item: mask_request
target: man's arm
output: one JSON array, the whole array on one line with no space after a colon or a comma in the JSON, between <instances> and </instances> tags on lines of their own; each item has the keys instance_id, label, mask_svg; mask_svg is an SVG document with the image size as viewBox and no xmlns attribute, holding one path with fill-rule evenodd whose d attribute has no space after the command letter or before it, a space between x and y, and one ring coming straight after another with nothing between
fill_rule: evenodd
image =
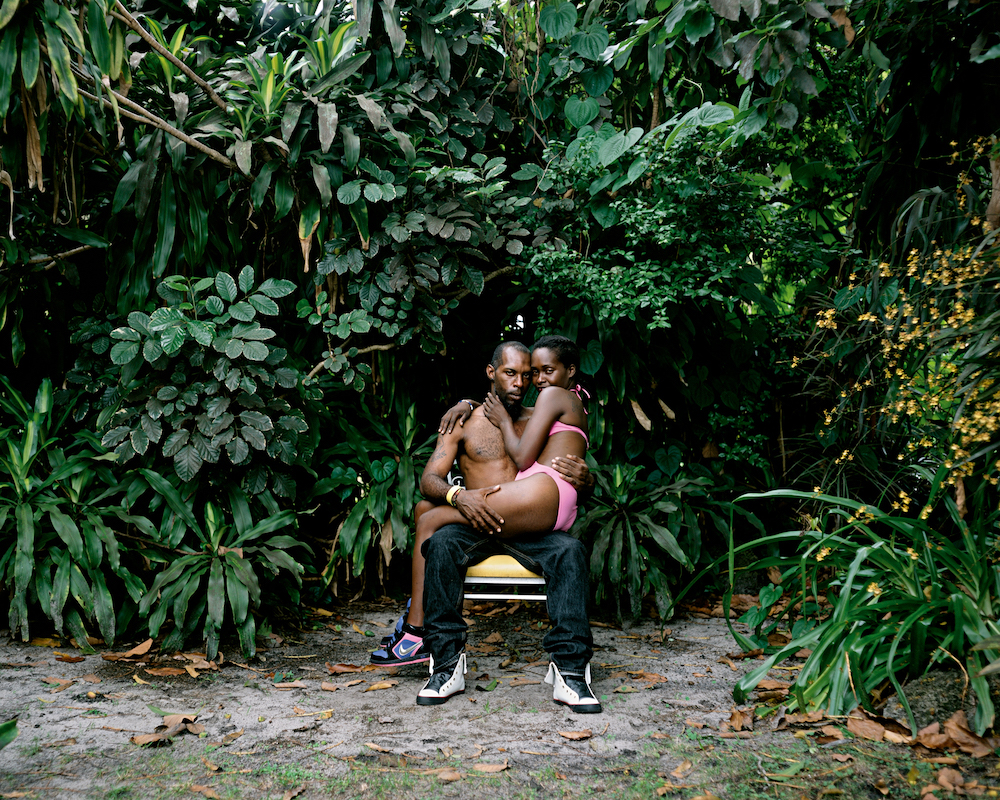
<instances>
[{"instance_id":1,"label":"man's arm","mask_svg":"<svg viewBox=\"0 0 1000 800\"><path fill-rule=\"evenodd\" d=\"M588 496L594 492L595 479L584 459L574 455L566 455L568 456L552 458L551 467L558 472L562 478L571 484L580 494Z\"/></svg>"},{"instance_id":2,"label":"man's arm","mask_svg":"<svg viewBox=\"0 0 1000 800\"><path fill-rule=\"evenodd\" d=\"M422 474L420 489L425 498L443 506L447 502L447 492L453 487L447 480L447 476L458 453L464 434L462 430L457 430L449 434L439 434L435 449ZM454 498L455 506L476 530L482 533L494 534L500 530L503 520L500 516L486 501L486 497L496 491L499 486L480 489L468 489L458 492Z\"/></svg>"}]
</instances>

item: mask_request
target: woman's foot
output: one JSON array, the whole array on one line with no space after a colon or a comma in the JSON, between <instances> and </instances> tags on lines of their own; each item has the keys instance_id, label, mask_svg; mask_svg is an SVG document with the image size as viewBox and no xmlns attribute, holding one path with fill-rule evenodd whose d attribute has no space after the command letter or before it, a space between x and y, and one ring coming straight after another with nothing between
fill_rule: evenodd
<instances>
[{"instance_id":1,"label":"woman's foot","mask_svg":"<svg viewBox=\"0 0 1000 800\"><path fill-rule=\"evenodd\" d=\"M430 654L423 647L423 629L414 627L404 622L398 632L394 634L388 643L372 653L370 663L385 666L399 666L412 664L427 663L430 659Z\"/></svg>"}]
</instances>

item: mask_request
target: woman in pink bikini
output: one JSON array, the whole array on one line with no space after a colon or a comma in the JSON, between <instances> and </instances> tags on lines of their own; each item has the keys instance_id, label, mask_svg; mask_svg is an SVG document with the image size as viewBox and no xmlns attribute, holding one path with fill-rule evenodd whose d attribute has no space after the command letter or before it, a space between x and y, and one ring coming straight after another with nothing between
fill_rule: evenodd
<instances>
[{"instance_id":1,"label":"woman in pink bikini","mask_svg":"<svg viewBox=\"0 0 1000 800\"><path fill-rule=\"evenodd\" d=\"M580 396L583 391L576 380L579 351L572 339L554 335L540 338L532 349L532 380L540 393L522 435L517 437L510 415L496 396L490 392L484 404L485 415L502 433L506 450L519 471L513 483L502 484L489 495L489 503L505 521L497 535L506 538L547 529L568 531L577 517L577 490L551 466L553 459L571 456L583 457L589 444L587 414ZM452 523L467 523L466 518L455 508L422 501L417 508L417 524L413 561L411 600L393 635L383 640L381 648L372 654L371 662L388 665L426 662L429 657L416 643L422 644L423 543L439 528Z\"/></svg>"}]
</instances>

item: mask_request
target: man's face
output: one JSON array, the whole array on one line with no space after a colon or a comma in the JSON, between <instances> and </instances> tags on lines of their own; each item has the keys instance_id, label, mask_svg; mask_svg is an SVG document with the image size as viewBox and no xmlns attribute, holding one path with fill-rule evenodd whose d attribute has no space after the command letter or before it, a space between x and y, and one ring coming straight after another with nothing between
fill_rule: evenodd
<instances>
[{"instance_id":1,"label":"man's face","mask_svg":"<svg viewBox=\"0 0 1000 800\"><path fill-rule=\"evenodd\" d=\"M493 381L493 391L508 410L512 417L516 417L519 411L524 397L524 393L531 384L531 366L529 354L507 347L504 352L500 366L495 369L491 365L487 367L487 376Z\"/></svg>"}]
</instances>

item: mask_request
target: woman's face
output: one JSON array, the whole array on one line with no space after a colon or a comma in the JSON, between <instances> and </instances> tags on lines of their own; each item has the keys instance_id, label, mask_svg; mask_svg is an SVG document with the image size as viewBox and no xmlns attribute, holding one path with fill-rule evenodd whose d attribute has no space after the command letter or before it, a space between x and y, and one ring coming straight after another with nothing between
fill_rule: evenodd
<instances>
[{"instance_id":1,"label":"woman's face","mask_svg":"<svg viewBox=\"0 0 1000 800\"><path fill-rule=\"evenodd\" d=\"M576 368L574 364L567 368L559 359L554 351L548 348L538 348L533 351L531 361L533 382L536 388L540 390L549 386L555 386L568 389L574 384L573 379L576 373Z\"/></svg>"}]
</instances>

